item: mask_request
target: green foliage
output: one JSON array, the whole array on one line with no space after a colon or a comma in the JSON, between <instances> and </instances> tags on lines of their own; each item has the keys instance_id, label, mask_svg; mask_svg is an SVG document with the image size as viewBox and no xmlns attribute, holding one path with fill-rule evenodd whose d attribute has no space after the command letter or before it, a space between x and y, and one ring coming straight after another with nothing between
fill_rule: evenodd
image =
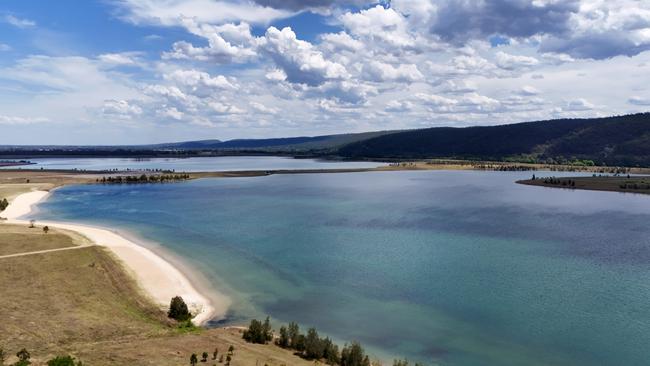
<instances>
[{"instance_id":1,"label":"green foliage","mask_svg":"<svg viewBox=\"0 0 650 366\"><path fill-rule=\"evenodd\" d=\"M289 347L289 344L290 340L288 331L286 327L285 326L281 326L279 332L279 337L277 341L277 345L283 348L285 348Z\"/></svg>"},{"instance_id":2,"label":"green foliage","mask_svg":"<svg viewBox=\"0 0 650 366\"><path fill-rule=\"evenodd\" d=\"M66 356L58 356L51 360L47 361L47 366L82 366L82 362L80 361L79 361L75 363L75 359L68 355Z\"/></svg>"},{"instance_id":3,"label":"green foliage","mask_svg":"<svg viewBox=\"0 0 650 366\"><path fill-rule=\"evenodd\" d=\"M23 347L16 355L16 356L20 360L14 365L21 366L27 365L31 364L30 360L31 356L29 352L24 348Z\"/></svg>"},{"instance_id":4,"label":"green foliage","mask_svg":"<svg viewBox=\"0 0 650 366\"><path fill-rule=\"evenodd\" d=\"M9 203L6 198L3 198L0 202L0 211L3 211L8 207Z\"/></svg>"},{"instance_id":5,"label":"green foliage","mask_svg":"<svg viewBox=\"0 0 650 366\"><path fill-rule=\"evenodd\" d=\"M341 353L341 366L370 366L369 358L362 347L358 342L353 342L350 346L346 345L343 349Z\"/></svg>"},{"instance_id":6,"label":"green foliage","mask_svg":"<svg viewBox=\"0 0 650 366\"><path fill-rule=\"evenodd\" d=\"M202 355L201 363L202 362L207 362L208 357L208 353L207 352L203 352Z\"/></svg>"},{"instance_id":7,"label":"green foliage","mask_svg":"<svg viewBox=\"0 0 650 366\"><path fill-rule=\"evenodd\" d=\"M194 352L190 357L190 365L194 366L197 365L198 361L198 358L196 354Z\"/></svg>"},{"instance_id":8,"label":"green foliage","mask_svg":"<svg viewBox=\"0 0 650 366\"><path fill-rule=\"evenodd\" d=\"M317 332L315 328L310 328L307 333L305 340L305 358L310 359L319 359L323 357L324 349L324 345Z\"/></svg>"},{"instance_id":9,"label":"green foliage","mask_svg":"<svg viewBox=\"0 0 650 366\"><path fill-rule=\"evenodd\" d=\"M411 159L418 158L456 158L490 160L502 160L522 162L543 162L551 164L571 164L581 166L606 165L641 166L650 166L650 112L631 115L603 118L581 119L562 119L483 127L454 128L444 127L395 132L351 143L340 148L336 154L344 157L389 158Z\"/></svg>"},{"instance_id":10,"label":"green foliage","mask_svg":"<svg viewBox=\"0 0 650 366\"><path fill-rule=\"evenodd\" d=\"M243 339L250 343L265 344L273 339L269 318L267 317L264 323L263 323L256 319L251 320L250 324L247 330L243 331Z\"/></svg>"},{"instance_id":11,"label":"green foliage","mask_svg":"<svg viewBox=\"0 0 650 366\"><path fill-rule=\"evenodd\" d=\"M191 319L191 315L187 306L183 299L179 295L171 299L169 310L168 313L168 317L174 319L178 321L186 321Z\"/></svg>"},{"instance_id":12,"label":"green foliage","mask_svg":"<svg viewBox=\"0 0 650 366\"><path fill-rule=\"evenodd\" d=\"M299 327L295 322L291 322L288 326L288 335L290 343L290 347L294 348L295 350L299 339L300 333Z\"/></svg>"}]
</instances>

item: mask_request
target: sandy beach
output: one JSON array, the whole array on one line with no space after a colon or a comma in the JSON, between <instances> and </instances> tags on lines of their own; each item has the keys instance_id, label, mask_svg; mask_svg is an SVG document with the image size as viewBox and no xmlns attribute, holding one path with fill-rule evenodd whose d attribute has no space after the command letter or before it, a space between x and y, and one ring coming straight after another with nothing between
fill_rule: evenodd
<instances>
[{"instance_id":1,"label":"sandy beach","mask_svg":"<svg viewBox=\"0 0 650 366\"><path fill-rule=\"evenodd\" d=\"M110 249L123 263L125 267L136 280L142 289L163 309L167 308L172 297L181 296L188 305L195 316L192 321L197 325L201 325L212 319L224 316L230 303L229 299L224 296L208 296L201 293L193 283L176 267L151 250L108 229L78 224L48 221L38 221L37 225L54 227L74 231L86 237L96 244ZM18 195L0 215L5 218L7 223L28 225L29 221L20 218L30 213L33 206L47 198L50 193L46 191L38 190Z\"/></svg>"}]
</instances>

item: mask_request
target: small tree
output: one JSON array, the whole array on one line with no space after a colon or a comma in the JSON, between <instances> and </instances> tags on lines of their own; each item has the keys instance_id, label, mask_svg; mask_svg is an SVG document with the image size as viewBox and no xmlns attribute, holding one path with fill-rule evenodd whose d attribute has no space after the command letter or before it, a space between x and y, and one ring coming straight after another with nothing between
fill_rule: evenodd
<instances>
[{"instance_id":1,"label":"small tree","mask_svg":"<svg viewBox=\"0 0 650 366\"><path fill-rule=\"evenodd\" d=\"M49 231L49 227L48 226L44 226L43 229L43 231L46 235Z\"/></svg>"},{"instance_id":2,"label":"small tree","mask_svg":"<svg viewBox=\"0 0 650 366\"><path fill-rule=\"evenodd\" d=\"M202 355L201 363L202 362L207 362L208 357L208 353L207 352L203 352Z\"/></svg>"},{"instance_id":3,"label":"small tree","mask_svg":"<svg viewBox=\"0 0 650 366\"><path fill-rule=\"evenodd\" d=\"M29 228L34 228L35 226L35 219L34 221L33 219L29 221Z\"/></svg>"},{"instance_id":4,"label":"small tree","mask_svg":"<svg viewBox=\"0 0 650 366\"><path fill-rule=\"evenodd\" d=\"M230 345L228 351L228 355L232 356L234 353L235 348L234 347L233 345Z\"/></svg>"},{"instance_id":5,"label":"small tree","mask_svg":"<svg viewBox=\"0 0 650 366\"><path fill-rule=\"evenodd\" d=\"M58 356L53 359L49 360L47 363L48 366L81 366L82 364L79 360L76 364L74 358L68 355L69 356Z\"/></svg>"},{"instance_id":6,"label":"small tree","mask_svg":"<svg viewBox=\"0 0 650 366\"><path fill-rule=\"evenodd\" d=\"M4 362L6 358L6 356L3 349L1 347L0 349L0 366L4 365Z\"/></svg>"},{"instance_id":7,"label":"small tree","mask_svg":"<svg viewBox=\"0 0 650 366\"><path fill-rule=\"evenodd\" d=\"M187 306L183 299L179 295L171 299L170 306L168 313L168 317L174 319L178 321L186 321L191 319L191 315Z\"/></svg>"},{"instance_id":8,"label":"small tree","mask_svg":"<svg viewBox=\"0 0 650 366\"><path fill-rule=\"evenodd\" d=\"M285 326L281 326L280 330L279 331L279 337L277 341L277 345L283 348L287 348L289 345L289 337L287 328Z\"/></svg>"},{"instance_id":9,"label":"small tree","mask_svg":"<svg viewBox=\"0 0 650 366\"><path fill-rule=\"evenodd\" d=\"M218 348L215 348L213 354L212 360L216 360L218 355Z\"/></svg>"},{"instance_id":10,"label":"small tree","mask_svg":"<svg viewBox=\"0 0 650 366\"><path fill-rule=\"evenodd\" d=\"M194 353L193 353L190 358L190 364L193 366L197 365L198 361L198 358L196 354Z\"/></svg>"},{"instance_id":11,"label":"small tree","mask_svg":"<svg viewBox=\"0 0 650 366\"><path fill-rule=\"evenodd\" d=\"M23 348L15 355L17 356L19 360L15 365L16 366L25 366L31 364L30 360L31 356L29 352L24 348Z\"/></svg>"},{"instance_id":12,"label":"small tree","mask_svg":"<svg viewBox=\"0 0 650 366\"><path fill-rule=\"evenodd\" d=\"M227 355L226 360L226 365L230 365L231 359L232 361L232 357L229 353L229 355Z\"/></svg>"}]
</instances>

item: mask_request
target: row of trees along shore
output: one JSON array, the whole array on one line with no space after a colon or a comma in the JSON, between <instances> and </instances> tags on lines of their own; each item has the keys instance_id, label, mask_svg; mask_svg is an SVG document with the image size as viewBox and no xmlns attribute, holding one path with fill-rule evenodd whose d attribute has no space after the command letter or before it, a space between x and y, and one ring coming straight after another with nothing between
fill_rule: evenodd
<instances>
[{"instance_id":1,"label":"row of trees along shore","mask_svg":"<svg viewBox=\"0 0 650 366\"><path fill-rule=\"evenodd\" d=\"M57 356L47 361L46 364L48 366L83 366L83 362L74 360L76 359L68 355L65 356ZM16 353L16 357L19 359L14 363L6 366L27 366L32 364L31 359L31 354L24 348ZM4 351L0 346L0 366L5 365L5 361L7 360L7 356Z\"/></svg>"},{"instance_id":2,"label":"row of trees along shore","mask_svg":"<svg viewBox=\"0 0 650 366\"><path fill-rule=\"evenodd\" d=\"M274 340L276 345L283 348L296 351L296 355L308 360L323 361L329 365L350 366L375 366L381 364L377 362L372 362L358 341L347 344L339 351L339 347L328 337L321 338L315 328L309 328L306 334L302 334L298 325L294 322L289 323L288 326L281 326L277 338L274 334L270 324L268 316L264 322L255 319L251 320L249 327L243 333L243 339L250 343L265 344ZM408 366L409 362L406 360L395 360L392 366ZM423 366L416 362L415 366Z\"/></svg>"},{"instance_id":3,"label":"row of trees along shore","mask_svg":"<svg viewBox=\"0 0 650 366\"><path fill-rule=\"evenodd\" d=\"M97 183L110 184L132 184L155 183L161 183L178 181L191 179L189 174L173 174L153 175L149 175L143 174L139 176L114 176L104 177L96 180Z\"/></svg>"}]
</instances>

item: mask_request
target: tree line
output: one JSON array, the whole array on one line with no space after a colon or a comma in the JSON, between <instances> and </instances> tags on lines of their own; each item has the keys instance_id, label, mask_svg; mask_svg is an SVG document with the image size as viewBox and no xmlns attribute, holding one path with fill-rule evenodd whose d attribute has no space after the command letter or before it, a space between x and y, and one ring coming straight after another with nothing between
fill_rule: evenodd
<instances>
[{"instance_id":1,"label":"tree line","mask_svg":"<svg viewBox=\"0 0 650 366\"><path fill-rule=\"evenodd\" d=\"M126 176L104 177L96 180L97 183L108 184L132 184L155 183L161 183L185 180L187 180L191 178L189 174L173 174L153 175L149 175L143 174L139 176Z\"/></svg>"},{"instance_id":2,"label":"tree line","mask_svg":"<svg viewBox=\"0 0 650 366\"><path fill-rule=\"evenodd\" d=\"M323 361L329 365L348 366L372 366L379 365L375 362L371 362L369 357L359 342L354 341L349 344L346 343L343 348L339 351L339 347L328 337L320 337L316 329L312 327L308 329L306 334L301 333L300 328L297 323L292 322L285 326L281 326L279 330L279 335L275 337L268 317L262 322L256 319L251 320L249 327L243 333L242 338L250 343L265 344L275 339L274 343L279 347L295 351L298 356L308 360ZM395 360L393 366L408 366L408 360ZM416 362L415 366L423 366Z\"/></svg>"}]
</instances>

